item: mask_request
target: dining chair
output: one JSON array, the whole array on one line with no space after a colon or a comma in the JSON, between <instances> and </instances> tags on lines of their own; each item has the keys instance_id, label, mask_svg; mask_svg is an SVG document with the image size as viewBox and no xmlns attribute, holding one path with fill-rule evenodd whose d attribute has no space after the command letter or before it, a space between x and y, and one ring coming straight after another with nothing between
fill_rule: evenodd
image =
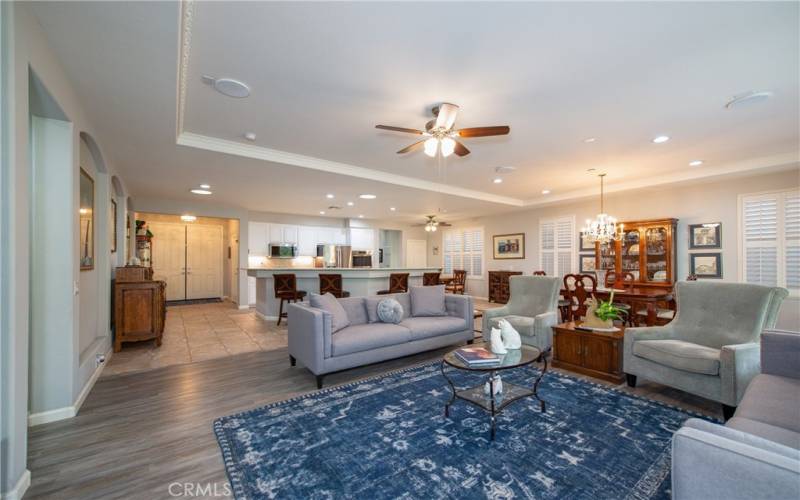
<instances>
[{"instance_id":1,"label":"dining chair","mask_svg":"<svg viewBox=\"0 0 800 500\"><path fill-rule=\"evenodd\" d=\"M446 285L445 289L446 293L448 291L452 293L458 293L463 295L465 291L466 276L467 274L466 270L453 270L453 279L450 283Z\"/></svg>"},{"instance_id":2,"label":"dining chair","mask_svg":"<svg viewBox=\"0 0 800 500\"><path fill-rule=\"evenodd\" d=\"M660 302L656 304L656 313L655 326L662 326L670 323L674 318L677 312L677 303L674 296L671 300L664 302ZM647 309L636 307L635 322L636 325L646 324L648 313ZM698 281L697 275L689 274L686 279L687 282L693 282Z\"/></svg>"},{"instance_id":3,"label":"dining chair","mask_svg":"<svg viewBox=\"0 0 800 500\"><path fill-rule=\"evenodd\" d=\"M440 285L440 272L427 272L423 274L423 286L436 286Z\"/></svg>"},{"instance_id":4,"label":"dining chair","mask_svg":"<svg viewBox=\"0 0 800 500\"><path fill-rule=\"evenodd\" d=\"M351 293L343 290L343 282L341 274L321 274L319 276L319 282L320 294L330 293L337 298L349 297Z\"/></svg>"},{"instance_id":5,"label":"dining chair","mask_svg":"<svg viewBox=\"0 0 800 500\"><path fill-rule=\"evenodd\" d=\"M535 276L546 276L546 272L541 270L537 271L533 271L533 273L531 273Z\"/></svg>"},{"instance_id":6,"label":"dining chair","mask_svg":"<svg viewBox=\"0 0 800 500\"><path fill-rule=\"evenodd\" d=\"M597 287L597 280L594 275L584 274L568 274L563 277L564 288L566 292L566 299L569 303L568 308L568 317L567 321L573 321L582 319L585 315L588 307L586 303L596 291Z\"/></svg>"},{"instance_id":7,"label":"dining chair","mask_svg":"<svg viewBox=\"0 0 800 500\"><path fill-rule=\"evenodd\" d=\"M297 290L296 274L273 274L275 298L280 299L279 313L277 325L280 325L282 318L288 317L286 312L284 312L284 302L290 303L300 301L307 295L307 291Z\"/></svg>"},{"instance_id":8,"label":"dining chair","mask_svg":"<svg viewBox=\"0 0 800 500\"><path fill-rule=\"evenodd\" d=\"M392 273L389 277L389 290L382 290L377 292L378 295L392 294L397 293L404 293L408 291L408 281L409 273Z\"/></svg>"}]
</instances>

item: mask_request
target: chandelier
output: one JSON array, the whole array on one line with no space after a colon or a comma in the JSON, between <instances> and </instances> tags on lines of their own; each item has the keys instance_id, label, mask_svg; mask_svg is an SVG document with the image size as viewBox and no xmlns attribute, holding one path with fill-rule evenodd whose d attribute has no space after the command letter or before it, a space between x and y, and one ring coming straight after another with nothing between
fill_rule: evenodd
<instances>
[{"instance_id":1,"label":"chandelier","mask_svg":"<svg viewBox=\"0 0 800 500\"><path fill-rule=\"evenodd\" d=\"M617 225L617 219L606 214L604 210L604 178L606 173L599 174L601 186L600 201L600 212L593 221L589 219L586 220L586 224L582 231L584 236L591 242L599 242L602 244L621 239L623 224Z\"/></svg>"},{"instance_id":2,"label":"chandelier","mask_svg":"<svg viewBox=\"0 0 800 500\"><path fill-rule=\"evenodd\" d=\"M430 220L426 223L424 228L426 232L436 232L437 230L438 222L432 221L434 220Z\"/></svg>"}]
</instances>

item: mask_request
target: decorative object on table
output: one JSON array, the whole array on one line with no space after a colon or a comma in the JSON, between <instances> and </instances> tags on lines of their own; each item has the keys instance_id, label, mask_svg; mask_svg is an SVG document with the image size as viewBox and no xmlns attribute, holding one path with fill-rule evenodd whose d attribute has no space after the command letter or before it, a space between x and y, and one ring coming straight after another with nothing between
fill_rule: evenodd
<instances>
[{"instance_id":1,"label":"decorative object on table","mask_svg":"<svg viewBox=\"0 0 800 500\"><path fill-rule=\"evenodd\" d=\"M591 237L587 234L581 231L579 234L579 252L593 252L596 250L594 241L592 241Z\"/></svg>"},{"instance_id":2,"label":"decorative object on table","mask_svg":"<svg viewBox=\"0 0 800 500\"><path fill-rule=\"evenodd\" d=\"M112 228L111 234L110 249L111 253L116 253L117 249L117 204L115 200L111 199L110 209L110 213L109 215L111 219L110 224Z\"/></svg>"},{"instance_id":3,"label":"decorative object on table","mask_svg":"<svg viewBox=\"0 0 800 500\"><path fill-rule=\"evenodd\" d=\"M525 259L525 233L514 233L516 234L493 235L493 258L497 260L508 259Z\"/></svg>"},{"instance_id":4,"label":"decorative object on table","mask_svg":"<svg viewBox=\"0 0 800 500\"><path fill-rule=\"evenodd\" d=\"M625 313L622 309L613 303L614 291L612 291L610 296L607 301L598 300L594 295L587 301L588 306L582 326L593 328L597 328L610 329L614 327L613 320L624 320Z\"/></svg>"},{"instance_id":5,"label":"decorative object on table","mask_svg":"<svg viewBox=\"0 0 800 500\"><path fill-rule=\"evenodd\" d=\"M721 248L721 223L711 223L695 224L689 225L689 249L717 249Z\"/></svg>"},{"instance_id":6,"label":"decorative object on table","mask_svg":"<svg viewBox=\"0 0 800 500\"><path fill-rule=\"evenodd\" d=\"M465 347L457 349L453 351L456 357L463 362L472 367L475 366L491 366L499 364L501 362L501 358L491 352L484 347L475 346L477 347Z\"/></svg>"},{"instance_id":7,"label":"decorative object on table","mask_svg":"<svg viewBox=\"0 0 800 500\"><path fill-rule=\"evenodd\" d=\"M377 307L377 314L380 321L384 323L392 323L396 324L403 320L404 309L401 304L395 299L391 298L380 300Z\"/></svg>"},{"instance_id":8,"label":"decorative object on table","mask_svg":"<svg viewBox=\"0 0 800 500\"><path fill-rule=\"evenodd\" d=\"M722 278L722 268L721 253L694 253L690 255L690 273L698 278Z\"/></svg>"},{"instance_id":9,"label":"decorative object on table","mask_svg":"<svg viewBox=\"0 0 800 500\"><path fill-rule=\"evenodd\" d=\"M504 344L502 337L502 331L498 328L492 328L490 334L490 348L492 353L499 354L505 354L507 351Z\"/></svg>"},{"instance_id":10,"label":"decorative object on table","mask_svg":"<svg viewBox=\"0 0 800 500\"><path fill-rule=\"evenodd\" d=\"M600 211L594 220L587 220L582 232L586 237L589 242L596 242L605 243L621 239L622 236L623 224L617 224L617 219L608 215L604 209L604 179L606 173L599 174L601 187L600 196Z\"/></svg>"},{"instance_id":11,"label":"decorative object on table","mask_svg":"<svg viewBox=\"0 0 800 500\"><path fill-rule=\"evenodd\" d=\"M580 273L591 273L596 271L596 259L595 255L580 255Z\"/></svg>"},{"instance_id":12,"label":"decorative object on table","mask_svg":"<svg viewBox=\"0 0 800 500\"><path fill-rule=\"evenodd\" d=\"M511 324L507 319L504 318L499 321L499 325L502 338L503 346L507 349L517 350L521 348L521 338L519 333Z\"/></svg>"},{"instance_id":13,"label":"decorative object on table","mask_svg":"<svg viewBox=\"0 0 800 500\"><path fill-rule=\"evenodd\" d=\"M94 264L94 181L84 169L80 167L79 198L79 225L80 245L79 249L80 263L80 271L93 270Z\"/></svg>"},{"instance_id":14,"label":"decorative object on table","mask_svg":"<svg viewBox=\"0 0 800 500\"><path fill-rule=\"evenodd\" d=\"M494 396L502 394L503 390L502 380L499 374L490 374L491 384L489 380L487 380L484 385L484 394L489 395L490 393Z\"/></svg>"}]
</instances>

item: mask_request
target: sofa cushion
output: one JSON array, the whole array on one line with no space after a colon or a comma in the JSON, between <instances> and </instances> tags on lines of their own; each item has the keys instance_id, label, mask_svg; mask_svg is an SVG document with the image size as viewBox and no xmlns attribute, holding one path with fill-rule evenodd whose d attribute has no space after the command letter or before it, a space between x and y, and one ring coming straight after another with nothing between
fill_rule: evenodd
<instances>
[{"instance_id":1,"label":"sofa cushion","mask_svg":"<svg viewBox=\"0 0 800 500\"><path fill-rule=\"evenodd\" d=\"M742 417L735 416L726 422L725 426L737 430L750 434L790 447L795 450L800 449L800 433L792 430L772 425Z\"/></svg>"},{"instance_id":2,"label":"sofa cushion","mask_svg":"<svg viewBox=\"0 0 800 500\"><path fill-rule=\"evenodd\" d=\"M368 323L368 318L364 297L346 297L338 299L339 303L346 312L350 325L363 324Z\"/></svg>"},{"instance_id":3,"label":"sofa cushion","mask_svg":"<svg viewBox=\"0 0 800 500\"><path fill-rule=\"evenodd\" d=\"M388 323L352 325L344 328L331 337L332 351L332 356L339 356L410 342L412 333L405 327Z\"/></svg>"},{"instance_id":4,"label":"sofa cushion","mask_svg":"<svg viewBox=\"0 0 800 500\"><path fill-rule=\"evenodd\" d=\"M367 310L369 322L371 323L375 323L380 321L377 314L377 305L383 300L387 298L393 298L398 301L403 308L404 311L403 318L411 317L411 306L410 295L407 293L399 293L397 294L391 294L376 296L366 297L365 304Z\"/></svg>"},{"instance_id":5,"label":"sofa cushion","mask_svg":"<svg viewBox=\"0 0 800 500\"><path fill-rule=\"evenodd\" d=\"M335 297L330 292L323 295L315 294L310 294L309 301L311 306L325 311L331 314L331 332L334 333L346 327L350 324L346 311Z\"/></svg>"},{"instance_id":6,"label":"sofa cushion","mask_svg":"<svg viewBox=\"0 0 800 500\"><path fill-rule=\"evenodd\" d=\"M397 300L392 298L385 298L378 303L377 310L377 314L380 322L396 324L403 320L404 312L403 308Z\"/></svg>"},{"instance_id":7,"label":"sofa cushion","mask_svg":"<svg viewBox=\"0 0 800 500\"><path fill-rule=\"evenodd\" d=\"M680 370L707 375L718 375L720 367L720 350L680 340L666 339L664 340L638 340L633 343L633 354L656 363Z\"/></svg>"},{"instance_id":8,"label":"sofa cushion","mask_svg":"<svg viewBox=\"0 0 800 500\"><path fill-rule=\"evenodd\" d=\"M445 306L445 285L439 285L437 286L416 286L410 288L410 296L412 312L410 316L417 317L445 316L447 313Z\"/></svg>"},{"instance_id":9,"label":"sofa cushion","mask_svg":"<svg viewBox=\"0 0 800 500\"><path fill-rule=\"evenodd\" d=\"M744 418L800 433L800 380L796 379L764 374L760 374L752 379L737 409L735 416Z\"/></svg>"},{"instance_id":10,"label":"sofa cushion","mask_svg":"<svg viewBox=\"0 0 800 500\"><path fill-rule=\"evenodd\" d=\"M438 317L413 317L405 319L399 325L410 330L412 340L419 340L427 338L459 332L468 329L465 319L451 316L442 316Z\"/></svg>"},{"instance_id":11,"label":"sofa cushion","mask_svg":"<svg viewBox=\"0 0 800 500\"><path fill-rule=\"evenodd\" d=\"M534 337L534 323L535 321L533 317L520 316L516 315L509 315L507 316L503 316L491 318L488 325L492 328L500 328L499 325L500 320L504 319L508 321L511 325L520 335L528 337Z\"/></svg>"}]
</instances>

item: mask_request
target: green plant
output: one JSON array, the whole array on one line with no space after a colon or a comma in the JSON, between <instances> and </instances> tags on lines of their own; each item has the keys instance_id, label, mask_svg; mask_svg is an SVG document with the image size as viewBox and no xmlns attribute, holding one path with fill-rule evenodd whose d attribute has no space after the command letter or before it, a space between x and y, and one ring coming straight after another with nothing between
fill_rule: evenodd
<instances>
[{"instance_id":1,"label":"green plant","mask_svg":"<svg viewBox=\"0 0 800 500\"><path fill-rule=\"evenodd\" d=\"M612 291L608 301L597 301L597 306L595 310L595 315L603 321L614 320L622 320L625 314L624 310L614 305L613 302L614 292Z\"/></svg>"}]
</instances>

